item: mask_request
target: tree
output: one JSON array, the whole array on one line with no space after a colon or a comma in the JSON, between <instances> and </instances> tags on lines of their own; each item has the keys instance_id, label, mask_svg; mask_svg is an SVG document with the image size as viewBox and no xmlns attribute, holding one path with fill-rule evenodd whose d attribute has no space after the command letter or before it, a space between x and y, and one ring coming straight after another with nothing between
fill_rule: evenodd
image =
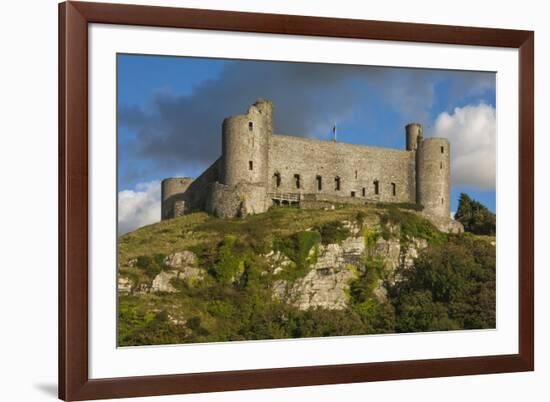
<instances>
[{"instance_id":1,"label":"tree","mask_svg":"<svg viewBox=\"0 0 550 402\"><path fill-rule=\"evenodd\" d=\"M462 236L450 237L447 243L427 249L415 262L413 268L402 271L402 280L394 285L390 290L390 295L396 309L396 332L407 332L462 329L494 328L496 320L495 313L495 249L490 243Z\"/></svg>"},{"instance_id":2,"label":"tree","mask_svg":"<svg viewBox=\"0 0 550 402\"><path fill-rule=\"evenodd\" d=\"M481 235L495 235L496 229L496 216L481 203L471 198L466 193L461 193L460 196L458 209L455 215L455 219L463 224L465 231Z\"/></svg>"}]
</instances>

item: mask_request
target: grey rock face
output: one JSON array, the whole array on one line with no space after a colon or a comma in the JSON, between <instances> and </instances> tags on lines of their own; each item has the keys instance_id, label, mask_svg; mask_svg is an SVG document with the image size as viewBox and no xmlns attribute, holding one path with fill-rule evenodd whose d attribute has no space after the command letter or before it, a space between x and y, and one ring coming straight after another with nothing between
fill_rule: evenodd
<instances>
[{"instance_id":1,"label":"grey rock face","mask_svg":"<svg viewBox=\"0 0 550 402\"><path fill-rule=\"evenodd\" d=\"M118 285L117 289L119 293L127 294L131 293L132 289L132 282L129 278L125 277L119 276L118 281Z\"/></svg>"},{"instance_id":2,"label":"grey rock face","mask_svg":"<svg viewBox=\"0 0 550 402\"><path fill-rule=\"evenodd\" d=\"M349 282L358 275L354 264L361 259L365 249L363 237L350 237L340 244L320 245L317 250L318 256L317 260L305 277L298 279L292 285L283 280L276 281L273 287L273 294L274 298L287 301L302 310L306 310L314 308L323 308L331 310L340 310L347 307L347 292L349 288ZM287 265L275 267L273 273L279 272L285 269L292 269Z\"/></svg>"},{"instance_id":3,"label":"grey rock face","mask_svg":"<svg viewBox=\"0 0 550 402\"><path fill-rule=\"evenodd\" d=\"M165 265L171 268L175 268L188 267L195 266L197 262L197 258L195 254L187 250L182 251L174 253L166 257L164 261Z\"/></svg>"},{"instance_id":4,"label":"grey rock face","mask_svg":"<svg viewBox=\"0 0 550 402\"><path fill-rule=\"evenodd\" d=\"M171 283L171 279L175 278L192 282L195 281L200 281L204 279L204 273L201 269L192 267L183 267L177 270L163 271L156 276L153 280L151 287L150 292L162 292L173 293L178 292Z\"/></svg>"},{"instance_id":5,"label":"grey rock face","mask_svg":"<svg viewBox=\"0 0 550 402\"><path fill-rule=\"evenodd\" d=\"M422 215L427 219L439 230L446 233L454 233L458 234L464 232L464 227L460 222L445 216L438 216L433 214L425 213Z\"/></svg>"},{"instance_id":6,"label":"grey rock face","mask_svg":"<svg viewBox=\"0 0 550 402\"><path fill-rule=\"evenodd\" d=\"M292 287L290 291L290 297L294 305L303 310L307 310L313 308L323 308L333 310L340 310L346 308L347 302L347 298L346 291L349 287L348 282L356 276L352 270L342 269L320 268L322 269L313 269L303 278L298 280Z\"/></svg>"},{"instance_id":7,"label":"grey rock face","mask_svg":"<svg viewBox=\"0 0 550 402\"><path fill-rule=\"evenodd\" d=\"M351 236L339 244L320 245L317 250L318 255L317 260L305 277L299 279L292 283L281 280L275 281L272 289L273 299L285 301L303 310L318 308L333 310L339 310L347 308L349 284L364 268L364 262L367 252L364 238L360 236ZM427 247L427 242L423 239L412 239L407 246L402 246L399 239L391 237L388 241L380 237L372 250L370 257L383 259L385 268L391 275L402 265L406 268L411 267L420 251ZM275 275L287 269L292 269L292 262L278 252L271 252L266 256L270 262L271 272ZM381 280L379 285L374 291L374 296L383 303L387 298L386 290Z\"/></svg>"},{"instance_id":8,"label":"grey rock face","mask_svg":"<svg viewBox=\"0 0 550 402\"><path fill-rule=\"evenodd\" d=\"M187 250L182 250L184 251L174 253L166 257L164 261L165 265L172 269L163 271L154 278L151 287L150 292L160 292L175 293L177 291L171 283L171 279L175 278L192 282L193 281L199 281L204 279L204 271L201 269L194 266L197 264L197 258L195 254Z\"/></svg>"},{"instance_id":9,"label":"grey rock face","mask_svg":"<svg viewBox=\"0 0 550 402\"><path fill-rule=\"evenodd\" d=\"M157 275L153 280L152 285L150 291L154 293L159 292L174 293L178 291L173 287L171 283L171 279L178 277L178 271L163 271Z\"/></svg>"}]
</instances>

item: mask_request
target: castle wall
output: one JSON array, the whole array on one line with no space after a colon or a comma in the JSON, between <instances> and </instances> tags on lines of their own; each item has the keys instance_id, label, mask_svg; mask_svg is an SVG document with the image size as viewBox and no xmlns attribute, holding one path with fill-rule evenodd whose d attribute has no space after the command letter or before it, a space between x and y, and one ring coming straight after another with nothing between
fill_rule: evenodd
<instances>
[{"instance_id":1,"label":"castle wall","mask_svg":"<svg viewBox=\"0 0 550 402\"><path fill-rule=\"evenodd\" d=\"M220 159L218 159L198 177L194 180L190 178L171 178L163 180L162 184L161 211L161 219L164 220L180 216L194 211L205 210L206 206L206 202L210 189L210 184L218 180L219 176L220 163Z\"/></svg>"},{"instance_id":2,"label":"castle wall","mask_svg":"<svg viewBox=\"0 0 550 402\"><path fill-rule=\"evenodd\" d=\"M411 152L387 148L372 147L280 135L273 135L271 141L269 183L268 192L316 193L346 197L354 196L365 201L398 202L416 203L415 161L415 152ZM295 175L299 175L300 188L297 188ZM338 176L340 180L340 190L336 189L337 185L336 180ZM278 188L276 174L280 174L280 185ZM375 181L378 181L378 195L375 190ZM321 189L318 188L318 175L321 181Z\"/></svg>"},{"instance_id":3,"label":"castle wall","mask_svg":"<svg viewBox=\"0 0 550 402\"><path fill-rule=\"evenodd\" d=\"M417 202L424 206L424 211L428 214L439 216L446 218L450 218L450 145L448 140L443 138L429 138L423 140L419 145L417 152Z\"/></svg>"},{"instance_id":4,"label":"castle wall","mask_svg":"<svg viewBox=\"0 0 550 402\"><path fill-rule=\"evenodd\" d=\"M210 185L208 198L206 204L206 211L220 218L228 218L243 217L252 214L256 214L266 212L269 206L268 203L266 190L265 186L260 184L242 183L232 186L215 182Z\"/></svg>"}]
</instances>

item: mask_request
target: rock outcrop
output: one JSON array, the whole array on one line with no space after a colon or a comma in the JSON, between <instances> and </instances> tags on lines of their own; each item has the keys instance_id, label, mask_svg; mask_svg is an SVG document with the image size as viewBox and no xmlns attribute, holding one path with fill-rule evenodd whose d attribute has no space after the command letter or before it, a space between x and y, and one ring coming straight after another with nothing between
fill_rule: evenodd
<instances>
[{"instance_id":1,"label":"rock outcrop","mask_svg":"<svg viewBox=\"0 0 550 402\"><path fill-rule=\"evenodd\" d=\"M163 271L156 276L153 280L150 291L153 292L161 292L174 293L178 291L171 283L172 279L179 279L192 283L196 281L200 281L204 279L204 272L202 269L193 267L182 267L177 270L171 270Z\"/></svg>"},{"instance_id":2,"label":"rock outcrop","mask_svg":"<svg viewBox=\"0 0 550 402\"><path fill-rule=\"evenodd\" d=\"M138 294L163 292L168 293L174 293L178 291L172 284L172 279L184 280L190 284L204 279L205 273L203 269L197 267L198 261L196 256L193 252L186 250L168 255L163 262L166 269L162 271L154 277L151 283L142 283L135 285L129 277L119 275L118 280L118 292L122 294ZM131 267L135 267L137 263L137 258L133 258L127 261L126 266Z\"/></svg>"},{"instance_id":3,"label":"rock outcrop","mask_svg":"<svg viewBox=\"0 0 550 402\"><path fill-rule=\"evenodd\" d=\"M348 283L357 275L353 269L327 268L317 269L315 268L310 270L306 276L298 280L290 286L284 281L276 281L274 287L274 294L277 298L289 301L301 310L306 310L314 308L322 308L332 310L340 310L346 308Z\"/></svg>"},{"instance_id":4,"label":"rock outcrop","mask_svg":"<svg viewBox=\"0 0 550 402\"><path fill-rule=\"evenodd\" d=\"M281 279L275 281L272 288L273 298L287 302L303 310L318 308L333 310L346 309L348 300L349 283L364 271L366 257L382 260L389 279L392 283L399 279L394 275L399 267L409 268L414 264L414 260L428 244L425 239L412 239L404 244L397 237L391 237L387 240L381 237L377 239L375 244L367 250L365 237L359 234L357 227L349 227L351 235L339 244L319 245L316 250L311 251L317 253L317 259L305 276L292 282ZM279 252L272 251L265 256L269 263L272 274L276 277L287 269L293 269L292 261ZM386 290L381 279L378 286L373 292L375 297L381 302L386 300Z\"/></svg>"},{"instance_id":5,"label":"rock outcrop","mask_svg":"<svg viewBox=\"0 0 550 402\"><path fill-rule=\"evenodd\" d=\"M163 271L157 275L153 280L150 292L158 292L174 293L178 291L171 283L172 278L178 278L178 271Z\"/></svg>"},{"instance_id":6,"label":"rock outcrop","mask_svg":"<svg viewBox=\"0 0 550 402\"><path fill-rule=\"evenodd\" d=\"M132 282L129 278L125 277L119 276L118 281L118 285L117 289L119 293L128 294L132 292Z\"/></svg>"},{"instance_id":7,"label":"rock outcrop","mask_svg":"<svg viewBox=\"0 0 550 402\"><path fill-rule=\"evenodd\" d=\"M167 267L171 268L175 268L190 267L196 266L197 262L197 257L193 252L186 250L174 253L170 255L165 258L164 263Z\"/></svg>"}]
</instances>

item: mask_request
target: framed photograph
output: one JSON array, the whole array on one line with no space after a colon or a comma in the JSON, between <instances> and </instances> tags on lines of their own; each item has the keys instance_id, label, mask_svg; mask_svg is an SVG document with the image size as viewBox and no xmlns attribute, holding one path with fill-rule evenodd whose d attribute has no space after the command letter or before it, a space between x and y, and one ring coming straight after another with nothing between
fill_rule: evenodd
<instances>
[{"instance_id":1,"label":"framed photograph","mask_svg":"<svg viewBox=\"0 0 550 402\"><path fill-rule=\"evenodd\" d=\"M534 32L526 31L97 3L64 2L59 7L59 397L66 401L527 371L534 370L533 186Z\"/></svg>"}]
</instances>

